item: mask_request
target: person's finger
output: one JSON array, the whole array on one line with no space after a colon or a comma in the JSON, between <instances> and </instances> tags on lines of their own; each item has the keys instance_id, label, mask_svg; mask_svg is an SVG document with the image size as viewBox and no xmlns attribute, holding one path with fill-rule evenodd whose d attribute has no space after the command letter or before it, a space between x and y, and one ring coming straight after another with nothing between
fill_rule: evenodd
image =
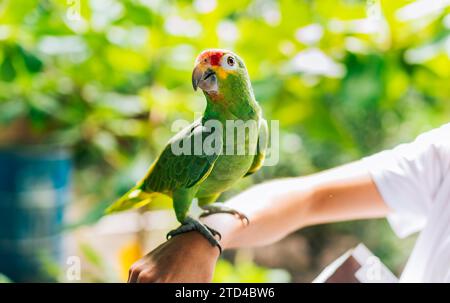
<instances>
[{"instance_id":1,"label":"person's finger","mask_svg":"<svg viewBox=\"0 0 450 303\"><path fill-rule=\"evenodd\" d=\"M147 270L140 272L137 278L137 283L149 283L153 282L153 273L151 271Z\"/></svg>"},{"instance_id":2,"label":"person's finger","mask_svg":"<svg viewBox=\"0 0 450 303\"><path fill-rule=\"evenodd\" d=\"M137 266L133 265L130 269L129 272L128 283L136 283L139 275L140 274L140 270Z\"/></svg>"}]
</instances>

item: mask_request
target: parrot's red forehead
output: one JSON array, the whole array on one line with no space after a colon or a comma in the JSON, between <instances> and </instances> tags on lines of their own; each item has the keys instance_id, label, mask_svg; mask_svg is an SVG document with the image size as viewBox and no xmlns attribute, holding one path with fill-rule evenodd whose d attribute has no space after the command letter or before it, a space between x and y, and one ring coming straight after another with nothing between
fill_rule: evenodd
<instances>
[{"instance_id":1,"label":"parrot's red forehead","mask_svg":"<svg viewBox=\"0 0 450 303\"><path fill-rule=\"evenodd\" d=\"M196 61L199 62L200 62L206 59L209 59L209 63L214 66L220 65L219 64L221 59L224 54L224 52L223 51L215 50L207 50L205 51L204 51L198 56Z\"/></svg>"}]
</instances>

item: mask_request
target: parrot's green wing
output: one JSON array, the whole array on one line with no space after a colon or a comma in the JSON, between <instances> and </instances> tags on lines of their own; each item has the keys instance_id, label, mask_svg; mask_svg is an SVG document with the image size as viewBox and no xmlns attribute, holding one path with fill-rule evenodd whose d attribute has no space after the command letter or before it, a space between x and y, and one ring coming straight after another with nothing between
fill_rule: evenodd
<instances>
[{"instance_id":1,"label":"parrot's green wing","mask_svg":"<svg viewBox=\"0 0 450 303\"><path fill-rule=\"evenodd\" d=\"M146 178L144 178L142 188L147 191L168 192L181 188L190 188L202 182L210 173L216 160L222 152L222 147L223 143L221 134L217 133L213 134L218 136L215 142L217 145L214 150L208 149L203 146L205 139L212 134L211 130L202 125L201 120L198 120L171 139L166 147L154 165L151 171Z\"/></svg>"},{"instance_id":2,"label":"parrot's green wing","mask_svg":"<svg viewBox=\"0 0 450 303\"><path fill-rule=\"evenodd\" d=\"M252 164L250 168L244 177L253 174L259 170L262 166L264 162L265 157L268 144L268 136L269 138L267 121L265 119L261 119L260 122L261 124L259 130L257 152L255 156Z\"/></svg>"},{"instance_id":3,"label":"parrot's green wing","mask_svg":"<svg viewBox=\"0 0 450 303\"><path fill-rule=\"evenodd\" d=\"M211 130L202 125L201 118L184 129L171 139L157 160L153 163L145 177L131 190L107 209L107 212L110 213L143 206L151 202L156 199L170 198L174 190L183 188L188 189L204 181L211 172L215 162L222 151L223 140L221 136L218 132L214 133L215 138L214 143L218 145L214 147L214 152L210 149L205 149L203 145L205 139L212 134Z\"/></svg>"}]
</instances>

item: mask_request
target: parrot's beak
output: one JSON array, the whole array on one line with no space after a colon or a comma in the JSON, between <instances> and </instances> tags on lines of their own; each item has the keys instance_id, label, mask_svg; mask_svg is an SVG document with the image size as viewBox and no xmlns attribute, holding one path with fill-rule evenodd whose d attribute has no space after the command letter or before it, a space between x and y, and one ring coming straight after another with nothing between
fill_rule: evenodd
<instances>
[{"instance_id":1,"label":"parrot's beak","mask_svg":"<svg viewBox=\"0 0 450 303\"><path fill-rule=\"evenodd\" d=\"M202 64L198 64L194 69L192 75L192 83L194 90L197 90L197 86L205 92L210 93L217 92L218 88L217 79L215 72L209 67L205 66Z\"/></svg>"}]
</instances>

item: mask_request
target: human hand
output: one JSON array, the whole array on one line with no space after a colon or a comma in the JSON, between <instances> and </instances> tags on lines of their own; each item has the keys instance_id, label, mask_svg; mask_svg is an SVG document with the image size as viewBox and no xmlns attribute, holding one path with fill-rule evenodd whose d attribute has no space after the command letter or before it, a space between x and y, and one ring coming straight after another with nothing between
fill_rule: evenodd
<instances>
[{"instance_id":1,"label":"human hand","mask_svg":"<svg viewBox=\"0 0 450 303\"><path fill-rule=\"evenodd\" d=\"M211 282L216 262L220 254L218 248L211 246L209 242L201 235L195 231L175 236L133 264L130 269L128 283L175 282Z\"/></svg>"}]
</instances>

